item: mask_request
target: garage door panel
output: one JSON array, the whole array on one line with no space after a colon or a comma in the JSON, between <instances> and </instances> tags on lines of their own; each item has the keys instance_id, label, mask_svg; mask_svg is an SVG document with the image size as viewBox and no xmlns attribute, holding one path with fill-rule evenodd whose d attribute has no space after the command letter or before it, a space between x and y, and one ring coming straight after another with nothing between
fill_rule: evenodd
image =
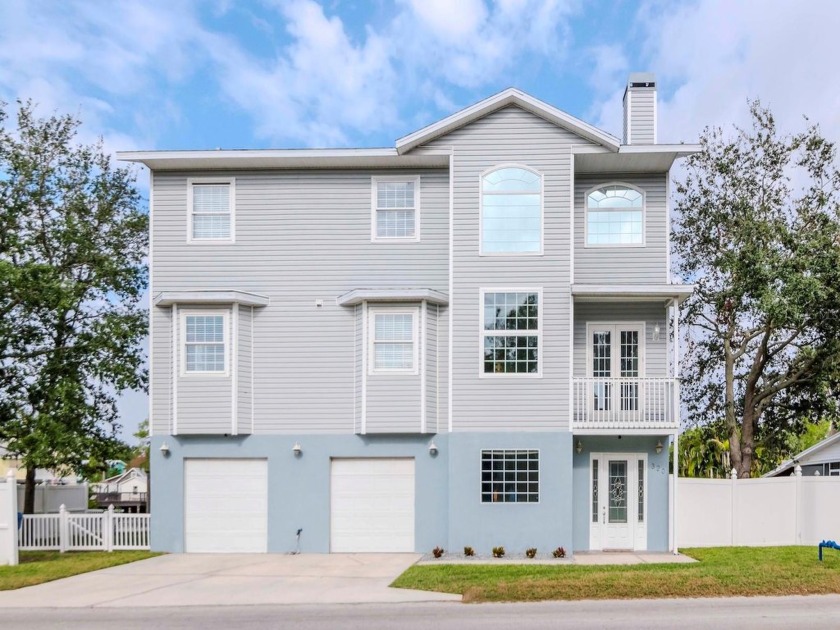
<instances>
[{"instance_id":1,"label":"garage door panel","mask_svg":"<svg viewBox=\"0 0 840 630\"><path fill-rule=\"evenodd\" d=\"M259 459L188 459L184 461L185 471L185 551L190 552L265 552L267 548L267 461Z\"/></svg>"},{"instance_id":2,"label":"garage door panel","mask_svg":"<svg viewBox=\"0 0 840 630\"><path fill-rule=\"evenodd\" d=\"M336 459L332 461L331 480L331 550L335 552L414 552L415 504L414 459Z\"/></svg>"}]
</instances>

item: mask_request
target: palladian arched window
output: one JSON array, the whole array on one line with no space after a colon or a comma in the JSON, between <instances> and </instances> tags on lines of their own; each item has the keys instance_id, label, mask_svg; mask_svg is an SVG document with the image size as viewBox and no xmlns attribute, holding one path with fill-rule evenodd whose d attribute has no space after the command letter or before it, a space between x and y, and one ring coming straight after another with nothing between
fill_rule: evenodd
<instances>
[{"instance_id":1,"label":"palladian arched window","mask_svg":"<svg viewBox=\"0 0 840 630\"><path fill-rule=\"evenodd\" d=\"M626 185L612 184L595 189L588 194L586 202L586 245L591 246L638 246L644 244L644 196L641 191Z\"/></svg>"},{"instance_id":2,"label":"palladian arched window","mask_svg":"<svg viewBox=\"0 0 840 630\"><path fill-rule=\"evenodd\" d=\"M505 166L496 169L482 176L482 215L481 254L538 254L542 252L542 181L540 175L523 167Z\"/></svg>"}]
</instances>

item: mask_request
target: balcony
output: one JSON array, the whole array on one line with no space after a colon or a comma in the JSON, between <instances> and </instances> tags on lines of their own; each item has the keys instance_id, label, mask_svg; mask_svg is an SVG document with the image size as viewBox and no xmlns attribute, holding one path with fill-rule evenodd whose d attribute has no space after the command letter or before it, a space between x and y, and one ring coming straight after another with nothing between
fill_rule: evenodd
<instances>
[{"instance_id":1,"label":"balcony","mask_svg":"<svg viewBox=\"0 0 840 630\"><path fill-rule=\"evenodd\" d=\"M675 378L663 377L644 378L632 377L606 378L587 377L573 379L572 430L580 432L621 431L634 432L673 431L679 427L679 417L677 411L678 382Z\"/></svg>"}]
</instances>

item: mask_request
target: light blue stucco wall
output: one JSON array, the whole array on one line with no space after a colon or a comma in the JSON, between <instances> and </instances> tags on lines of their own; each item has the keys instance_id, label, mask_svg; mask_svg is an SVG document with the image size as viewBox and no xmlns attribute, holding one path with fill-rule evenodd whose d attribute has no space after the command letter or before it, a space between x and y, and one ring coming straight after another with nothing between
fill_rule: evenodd
<instances>
[{"instance_id":1,"label":"light blue stucco wall","mask_svg":"<svg viewBox=\"0 0 840 630\"><path fill-rule=\"evenodd\" d=\"M503 545L508 553L519 553L532 546L544 553L563 545L569 551L572 541L572 441L569 432L497 433L471 433L449 433L449 468L450 482L449 505L449 549L454 553L460 553L464 546L471 546L480 554L490 554L492 547ZM539 503L481 503L481 452L485 449L539 449Z\"/></svg>"},{"instance_id":2,"label":"light blue stucco wall","mask_svg":"<svg viewBox=\"0 0 840 630\"><path fill-rule=\"evenodd\" d=\"M446 436L435 436L434 440L440 451L436 458L429 454L430 436L394 436L257 435L235 437L213 436L155 436L151 445L151 546L154 551L184 552L184 458L266 458L268 463L268 552L279 553L294 551L296 530L302 527L301 552L329 553L330 503L330 459L341 457L413 457L415 461L415 543L418 550L427 551L447 540L447 459ZM304 450L300 457L295 457L291 447L298 441ZM159 452L164 440L171 452L165 457Z\"/></svg>"},{"instance_id":3,"label":"light blue stucco wall","mask_svg":"<svg viewBox=\"0 0 840 630\"><path fill-rule=\"evenodd\" d=\"M668 504L669 498L668 477L670 437L666 435L658 436L601 436L583 435L574 437L575 444L579 439L583 448L580 454L575 453L573 458L574 476L574 550L585 550L589 548L591 501L589 493L590 461L590 454L594 452L605 452L646 453L648 458L647 471L647 550L652 551L667 551L669 546L669 527ZM664 447L660 454L655 453L655 445L660 439Z\"/></svg>"}]
</instances>

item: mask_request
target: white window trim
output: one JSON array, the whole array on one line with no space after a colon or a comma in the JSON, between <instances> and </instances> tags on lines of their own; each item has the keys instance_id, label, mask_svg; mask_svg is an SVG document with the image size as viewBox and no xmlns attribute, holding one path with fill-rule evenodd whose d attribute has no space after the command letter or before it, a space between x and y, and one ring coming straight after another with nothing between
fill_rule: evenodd
<instances>
[{"instance_id":1,"label":"white window trim","mask_svg":"<svg viewBox=\"0 0 840 630\"><path fill-rule=\"evenodd\" d=\"M532 505L540 505L542 497L542 456L540 448L522 447L501 447L497 448L487 447L479 450L479 484L478 501L481 506L508 505L521 505L525 506ZM514 501L508 502L504 501L498 502L483 502L482 497L483 492L482 489L483 482L482 475L483 454L488 451L533 451L537 453L537 501L533 502L518 502Z\"/></svg>"},{"instance_id":2,"label":"white window trim","mask_svg":"<svg viewBox=\"0 0 840 630\"><path fill-rule=\"evenodd\" d=\"M231 243L235 242L235 218L236 214L235 201L235 178L231 177L200 177L200 178L187 178L187 243L210 244L216 244ZM228 238L193 238L193 185L220 184L229 186L230 234Z\"/></svg>"},{"instance_id":3,"label":"white window trim","mask_svg":"<svg viewBox=\"0 0 840 630\"><path fill-rule=\"evenodd\" d=\"M180 330L179 341L180 373L181 377L230 377L232 343L231 342L230 318L231 312L227 309L214 309L212 310L180 310ZM187 371L186 343L186 320L187 316L223 316L223 340L225 353L224 360L225 367L224 371Z\"/></svg>"},{"instance_id":4,"label":"white window trim","mask_svg":"<svg viewBox=\"0 0 840 630\"><path fill-rule=\"evenodd\" d=\"M585 376L592 379L593 363L592 330L603 327L613 327L626 328L628 330L638 329L640 333L639 356L639 376L634 378L645 378L646 352L647 322L641 321L588 321L586 324L586 365ZM615 361L616 357L611 354L611 361ZM621 378L619 377L609 377L612 378Z\"/></svg>"},{"instance_id":5,"label":"white window trim","mask_svg":"<svg viewBox=\"0 0 840 630\"><path fill-rule=\"evenodd\" d=\"M544 250L545 226L544 211L545 202L544 183L544 175L535 169L526 165L519 163L505 163L492 166L479 175L479 240L478 245L480 257L508 257L531 256L544 256ZM519 168L530 172L538 176L540 180L540 242L539 251L535 252L484 252L483 247L483 181L486 176L495 171L506 168Z\"/></svg>"},{"instance_id":6,"label":"white window trim","mask_svg":"<svg viewBox=\"0 0 840 630\"><path fill-rule=\"evenodd\" d=\"M419 375L419 328L420 306L378 306L370 305L368 309L368 349L368 375ZM375 363L375 321L376 315L389 314L408 314L412 314L412 367L408 369L377 369Z\"/></svg>"},{"instance_id":7,"label":"white window trim","mask_svg":"<svg viewBox=\"0 0 840 630\"><path fill-rule=\"evenodd\" d=\"M544 326L543 315L543 287L481 287L479 291L479 336L478 340L479 354L479 378L495 379L510 378L542 378L542 371L544 350L543 343L543 330ZM484 339L488 336L536 336L529 331L525 331L525 334L510 334L498 335L499 331L484 330L484 307L485 293L512 293L514 292L525 293L536 293L538 297L538 328L536 332L538 339L538 371L534 373L484 373Z\"/></svg>"},{"instance_id":8,"label":"white window trim","mask_svg":"<svg viewBox=\"0 0 840 630\"><path fill-rule=\"evenodd\" d=\"M630 248L642 248L646 247L647 214L646 210L647 202L647 198L645 190L635 185L620 181L612 181L598 184L586 190L583 199L584 249L591 249ZM619 186L628 188L639 192L642 196L642 205L641 209L642 217L642 242L631 244L590 244L588 240L588 216L589 212L588 199L590 194L595 191L610 186ZM622 211L627 209L612 209L616 211ZM600 209L609 211L611 209Z\"/></svg>"},{"instance_id":9,"label":"white window trim","mask_svg":"<svg viewBox=\"0 0 840 630\"><path fill-rule=\"evenodd\" d=\"M408 243L420 241L421 225L421 202L420 175L414 176L376 176L371 178L371 242L386 243ZM414 207L415 219L414 226L415 230L413 236L400 237L378 236L377 231L377 217L378 184L382 182L409 182L414 183ZM398 210L401 208L394 208L391 210Z\"/></svg>"}]
</instances>

